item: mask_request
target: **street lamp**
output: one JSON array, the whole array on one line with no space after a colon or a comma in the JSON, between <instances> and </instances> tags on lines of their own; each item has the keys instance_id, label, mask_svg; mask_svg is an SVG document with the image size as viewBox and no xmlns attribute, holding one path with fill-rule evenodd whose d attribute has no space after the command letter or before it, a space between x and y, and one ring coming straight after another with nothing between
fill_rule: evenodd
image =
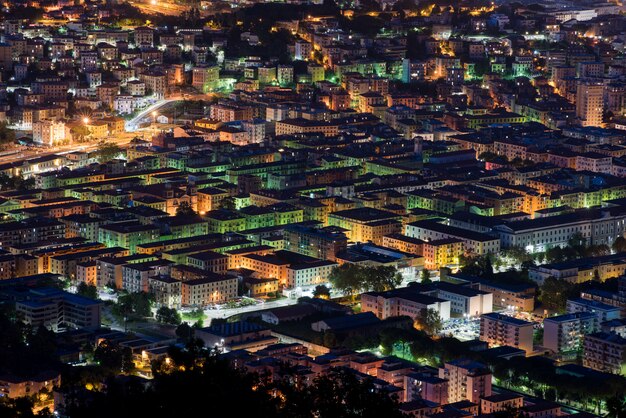
<instances>
[{"instance_id":1,"label":"street lamp","mask_svg":"<svg viewBox=\"0 0 626 418\"><path fill-rule=\"evenodd\" d=\"M82 121L84 124L88 124L90 121L91 120L87 117L84 117L82 120Z\"/></svg>"}]
</instances>

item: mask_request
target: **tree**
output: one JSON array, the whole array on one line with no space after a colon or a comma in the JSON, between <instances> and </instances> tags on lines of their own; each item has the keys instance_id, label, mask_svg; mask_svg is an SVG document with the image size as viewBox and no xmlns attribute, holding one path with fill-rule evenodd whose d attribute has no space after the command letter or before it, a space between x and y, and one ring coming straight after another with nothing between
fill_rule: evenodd
<instances>
[{"instance_id":1,"label":"tree","mask_svg":"<svg viewBox=\"0 0 626 418\"><path fill-rule=\"evenodd\" d=\"M116 144L104 141L101 141L99 144L97 149L95 153L97 159L99 163L105 163L117 157L124 151Z\"/></svg>"},{"instance_id":2,"label":"tree","mask_svg":"<svg viewBox=\"0 0 626 418\"><path fill-rule=\"evenodd\" d=\"M588 247L585 251L585 256L590 257L597 257L609 255L611 254L611 249L608 245L604 244L599 244L601 245L592 245Z\"/></svg>"},{"instance_id":3,"label":"tree","mask_svg":"<svg viewBox=\"0 0 626 418\"><path fill-rule=\"evenodd\" d=\"M380 292L394 289L402 283L402 276L398 273L396 268L392 266L384 266L368 267L366 266L362 271L362 275L364 278L362 285L362 289L366 291L375 291Z\"/></svg>"},{"instance_id":4,"label":"tree","mask_svg":"<svg viewBox=\"0 0 626 418\"><path fill-rule=\"evenodd\" d=\"M1 124L0 122L0 145L3 145L10 144L14 143L16 138L14 130L8 128L8 124L6 122L2 122Z\"/></svg>"},{"instance_id":5,"label":"tree","mask_svg":"<svg viewBox=\"0 0 626 418\"><path fill-rule=\"evenodd\" d=\"M429 308L430 309L422 309L419 315L415 318L415 322L416 328L420 329L430 335L436 335L440 332L443 327L443 322L439 312L433 309Z\"/></svg>"},{"instance_id":6,"label":"tree","mask_svg":"<svg viewBox=\"0 0 626 418\"><path fill-rule=\"evenodd\" d=\"M98 292L96 286L87 284L88 283L82 282L78 284L77 289L77 294L91 299L98 299Z\"/></svg>"},{"instance_id":7,"label":"tree","mask_svg":"<svg viewBox=\"0 0 626 418\"><path fill-rule=\"evenodd\" d=\"M184 342L191 340L194 336L194 329L185 322L182 322L176 329L176 336L181 340L186 341Z\"/></svg>"},{"instance_id":8,"label":"tree","mask_svg":"<svg viewBox=\"0 0 626 418\"><path fill-rule=\"evenodd\" d=\"M586 246L587 241L585 237L580 232L576 232L569 238L568 242L568 246L575 248L583 248L583 250Z\"/></svg>"},{"instance_id":9,"label":"tree","mask_svg":"<svg viewBox=\"0 0 626 418\"><path fill-rule=\"evenodd\" d=\"M626 396L622 395L616 395L606 400L606 408L607 412L605 417L610 418L626 418Z\"/></svg>"},{"instance_id":10,"label":"tree","mask_svg":"<svg viewBox=\"0 0 626 418\"><path fill-rule=\"evenodd\" d=\"M612 249L617 253L619 253L626 252L626 239L622 236L618 236L612 245Z\"/></svg>"},{"instance_id":11,"label":"tree","mask_svg":"<svg viewBox=\"0 0 626 418\"><path fill-rule=\"evenodd\" d=\"M540 299L545 308L558 312L562 312L565 310L567 299L578 296L579 292L579 288L577 285L564 280L559 280L554 277L548 277L541 287Z\"/></svg>"},{"instance_id":12,"label":"tree","mask_svg":"<svg viewBox=\"0 0 626 418\"><path fill-rule=\"evenodd\" d=\"M181 201L176 210L176 216L179 217L193 217L197 216L197 214L193 209L190 203L186 201Z\"/></svg>"},{"instance_id":13,"label":"tree","mask_svg":"<svg viewBox=\"0 0 626 418\"><path fill-rule=\"evenodd\" d=\"M314 290L313 293L313 297L317 298L326 299L330 299L330 290L327 286L323 285L317 285Z\"/></svg>"},{"instance_id":14,"label":"tree","mask_svg":"<svg viewBox=\"0 0 626 418\"><path fill-rule=\"evenodd\" d=\"M402 281L402 277L393 266L378 266L374 267L347 263L333 269L328 279L334 287L346 294L353 295L360 292L369 291L384 291L396 288Z\"/></svg>"},{"instance_id":15,"label":"tree","mask_svg":"<svg viewBox=\"0 0 626 418\"><path fill-rule=\"evenodd\" d=\"M236 210L236 204L234 198L229 196L221 200L220 204L220 208L226 210L232 211Z\"/></svg>"},{"instance_id":16,"label":"tree","mask_svg":"<svg viewBox=\"0 0 626 418\"><path fill-rule=\"evenodd\" d=\"M423 268L420 273L420 280L422 284L431 284L432 282L431 278L430 277L430 273L428 269L424 268Z\"/></svg>"},{"instance_id":17,"label":"tree","mask_svg":"<svg viewBox=\"0 0 626 418\"><path fill-rule=\"evenodd\" d=\"M356 294L361 288L364 280L362 276L363 274L363 268L359 265L350 263L346 263L338 267L333 268L329 276L329 280L333 287L345 294Z\"/></svg>"},{"instance_id":18,"label":"tree","mask_svg":"<svg viewBox=\"0 0 626 418\"><path fill-rule=\"evenodd\" d=\"M328 330L324 332L323 342L325 347L334 348L337 344L337 338L336 334L332 331Z\"/></svg>"},{"instance_id":19,"label":"tree","mask_svg":"<svg viewBox=\"0 0 626 418\"><path fill-rule=\"evenodd\" d=\"M129 319L138 319L152 316L151 313L151 309L154 299L152 295L144 292L137 292L133 293L128 293L120 295L117 302L113 307L113 313L119 316L122 316Z\"/></svg>"},{"instance_id":20,"label":"tree","mask_svg":"<svg viewBox=\"0 0 626 418\"><path fill-rule=\"evenodd\" d=\"M156 319L158 322L173 325L177 325L181 324L181 317L177 310L173 308L169 308L164 305L157 310L156 315Z\"/></svg>"},{"instance_id":21,"label":"tree","mask_svg":"<svg viewBox=\"0 0 626 418\"><path fill-rule=\"evenodd\" d=\"M72 138L75 138L76 142L81 142L85 140L85 138L92 134L89 128L83 124L75 124L70 130L71 135L72 133Z\"/></svg>"},{"instance_id":22,"label":"tree","mask_svg":"<svg viewBox=\"0 0 626 418\"><path fill-rule=\"evenodd\" d=\"M126 373L132 371L134 367L134 364L132 358L132 352L130 347L121 347L118 343L107 340L100 342L94 351L94 360L98 362L103 367L114 373Z\"/></svg>"}]
</instances>

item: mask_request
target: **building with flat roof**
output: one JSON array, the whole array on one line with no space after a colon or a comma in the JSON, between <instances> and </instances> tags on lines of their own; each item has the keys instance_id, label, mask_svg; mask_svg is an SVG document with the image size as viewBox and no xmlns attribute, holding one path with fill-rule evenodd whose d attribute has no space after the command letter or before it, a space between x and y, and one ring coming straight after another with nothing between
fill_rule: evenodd
<instances>
[{"instance_id":1,"label":"building with flat roof","mask_svg":"<svg viewBox=\"0 0 626 418\"><path fill-rule=\"evenodd\" d=\"M596 315L590 312L578 312L546 318L543 322L544 329L543 340L543 347L547 348L556 353L559 353L582 350L583 339L586 334L597 332L599 329L599 321Z\"/></svg>"},{"instance_id":2,"label":"building with flat roof","mask_svg":"<svg viewBox=\"0 0 626 418\"><path fill-rule=\"evenodd\" d=\"M603 322L615 319L619 319L621 316L621 308L616 307L599 302L591 300L579 298L567 300L566 309L568 313L590 312L596 315L598 322Z\"/></svg>"},{"instance_id":3,"label":"building with flat roof","mask_svg":"<svg viewBox=\"0 0 626 418\"><path fill-rule=\"evenodd\" d=\"M480 321L480 340L496 346L509 346L521 349L525 351L527 355L533 352L533 323L497 313L489 313L481 316Z\"/></svg>"},{"instance_id":4,"label":"building with flat roof","mask_svg":"<svg viewBox=\"0 0 626 418\"><path fill-rule=\"evenodd\" d=\"M404 316L408 316L414 319L420 316L423 310L433 309L438 312L442 320L448 320L450 317L451 305L450 301L420 293L420 290L416 287L408 287L382 292L366 292L361 295L361 306L362 312L372 312L380 319L386 319L391 317Z\"/></svg>"},{"instance_id":5,"label":"building with flat roof","mask_svg":"<svg viewBox=\"0 0 626 418\"><path fill-rule=\"evenodd\" d=\"M486 366L480 363L465 359L460 359L444 363L444 366L439 368L439 378L448 380L448 403L464 401L466 400L474 403L479 404L482 397L488 397L492 395L492 374Z\"/></svg>"},{"instance_id":6,"label":"building with flat roof","mask_svg":"<svg viewBox=\"0 0 626 418\"><path fill-rule=\"evenodd\" d=\"M598 371L615 374L626 375L626 339L617 334L602 332L589 334L584 337L583 360L583 366Z\"/></svg>"},{"instance_id":7,"label":"building with flat roof","mask_svg":"<svg viewBox=\"0 0 626 418\"><path fill-rule=\"evenodd\" d=\"M100 327L102 302L53 288L39 288L30 290L15 303L16 312L21 319L35 328L39 326L43 326L56 332L66 328L89 328L94 329Z\"/></svg>"},{"instance_id":8,"label":"building with flat roof","mask_svg":"<svg viewBox=\"0 0 626 418\"><path fill-rule=\"evenodd\" d=\"M183 306L200 307L204 307L211 304L217 304L226 302L238 296L238 282L236 277L224 275L212 274L207 272L204 277L193 279L183 281L181 285L181 303Z\"/></svg>"},{"instance_id":9,"label":"building with flat roof","mask_svg":"<svg viewBox=\"0 0 626 418\"><path fill-rule=\"evenodd\" d=\"M223 351L230 351L239 349L243 349L253 352L274 344L278 343L278 338L271 335L270 329L254 323L243 321L234 322L220 323L196 330L195 336L202 340L207 347L216 347Z\"/></svg>"},{"instance_id":10,"label":"building with flat roof","mask_svg":"<svg viewBox=\"0 0 626 418\"><path fill-rule=\"evenodd\" d=\"M328 225L344 228L346 236L351 242L372 242L376 244L382 244L383 236L401 232L402 227L400 222L402 217L395 213L378 209L366 207L344 210L330 213L328 217Z\"/></svg>"},{"instance_id":11,"label":"building with flat roof","mask_svg":"<svg viewBox=\"0 0 626 418\"><path fill-rule=\"evenodd\" d=\"M430 220L422 220L406 225L406 235L424 241L434 241L451 238L463 241L465 250L470 253L480 255L496 253L500 250L500 239L489 235L448 225Z\"/></svg>"}]
</instances>

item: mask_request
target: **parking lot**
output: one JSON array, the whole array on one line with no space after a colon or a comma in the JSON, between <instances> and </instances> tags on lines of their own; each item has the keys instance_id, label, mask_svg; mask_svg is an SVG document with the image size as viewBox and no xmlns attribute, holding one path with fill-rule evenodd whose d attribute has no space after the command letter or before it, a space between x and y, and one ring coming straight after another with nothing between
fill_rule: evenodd
<instances>
[{"instance_id":1,"label":"parking lot","mask_svg":"<svg viewBox=\"0 0 626 418\"><path fill-rule=\"evenodd\" d=\"M452 318L449 320L444 322L444 326L439 335L446 336L452 336L462 341L477 339L479 337L480 327L480 322L479 318Z\"/></svg>"}]
</instances>

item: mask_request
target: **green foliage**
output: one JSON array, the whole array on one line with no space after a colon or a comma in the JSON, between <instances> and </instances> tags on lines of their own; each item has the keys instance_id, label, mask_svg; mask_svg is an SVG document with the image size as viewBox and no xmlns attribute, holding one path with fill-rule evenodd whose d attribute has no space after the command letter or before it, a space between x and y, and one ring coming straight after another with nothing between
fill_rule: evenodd
<instances>
[{"instance_id":1,"label":"green foliage","mask_svg":"<svg viewBox=\"0 0 626 418\"><path fill-rule=\"evenodd\" d=\"M182 201L178 206L176 209L176 216L179 217L195 217L198 215L197 214L193 209L190 203L186 201Z\"/></svg>"},{"instance_id":2,"label":"green foliage","mask_svg":"<svg viewBox=\"0 0 626 418\"><path fill-rule=\"evenodd\" d=\"M626 418L626 395L622 394L620 395L616 395L607 399L606 404L606 408L607 412L605 417L610 418Z\"/></svg>"},{"instance_id":3,"label":"green foliage","mask_svg":"<svg viewBox=\"0 0 626 418\"><path fill-rule=\"evenodd\" d=\"M617 253L626 252L626 239L622 236L618 236L612 245L612 249Z\"/></svg>"},{"instance_id":4,"label":"green foliage","mask_svg":"<svg viewBox=\"0 0 626 418\"><path fill-rule=\"evenodd\" d=\"M100 342L94 351L94 360L98 362L100 366L110 371L115 374L120 373L128 373L134 369L134 365L132 359L132 352L130 347L123 347L116 343L106 340Z\"/></svg>"},{"instance_id":5,"label":"green foliage","mask_svg":"<svg viewBox=\"0 0 626 418\"><path fill-rule=\"evenodd\" d=\"M379 266L373 267L347 263L335 268L334 268L329 277L329 280L333 286L344 293L353 295L359 293L369 291L384 291L396 288L402 282L402 278L395 268L390 266Z\"/></svg>"},{"instance_id":6,"label":"green foliage","mask_svg":"<svg viewBox=\"0 0 626 418\"><path fill-rule=\"evenodd\" d=\"M169 353L175 365L169 370L164 367L155 367L155 378L147 385L135 379L117 379L109 381L103 390L91 392L89 397L85 397L74 391L67 391L66 416L100 418L118 416L149 416L153 417L198 416L198 412L227 405L229 414L236 417L251 416L278 418L296 417L343 418L372 418L376 417L401 418L397 401L375 387L372 379L359 379L353 372L337 369L321 375L306 385L298 384L297 379L277 379L272 381L231 368L228 363L195 345L189 345L182 350L176 348ZM288 375L290 371L288 366L284 366L283 374ZM201 356L198 362L192 355Z\"/></svg>"},{"instance_id":7,"label":"green foliage","mask_svg":"<svg viewBox=\"0 0 626 418\"><path fill-rule=\"evenodd\" d=\"M89 128L83 124L77 124L70 129L70 132L72 135L73 140L75 138L76 142L81 142L85 140L90 134L91 136L91 132Z\"/></svg>"},{"instance_id":8,"label":"green foliage","mask_svg":"<svg viewBox=\"0 0 626 418\"><path fill-rule=\"evenodd\" d=\"M425 268L421 270L420 275L420 282L423 284L431 284L432 282L431 278L430 277L430 273L428 269Z\"/></svg>"},{"instance_id":9,"label":"green foliage","mask_svg":"<svg viewBox=\"0 0 626 418\"><path fill-rule=\"evenodd\" d=\"M203 310L199 308L194 310L190 312L184 312L182 315L182 319L183 319L190 322L200 322L204 321L207 317Z\"/></svg>"},{"instance_id":10,"label":"green foliage","mask_svg":"<svg viewBox=\"0 0 626 418\"><path fill-rule=\"evenodd\" d=\"M9 398L5 396L0 398L0 416L3 417L36 418L36 417L43 418L52 418L54 416L47 408L35 414L33 411L34 403L30 397Z\"/></svg>"},{"instance_id":11,"label":"green foliage","mask_svg":"<svg viewBox=\"0 0 626 418\"><path fill-rule=\"evenodd\" d=\"M437 310L431 309L422 309L419 314L415 319L416 325L418 325L418 328L424 331L430 335L436 335L440 332L443 327L443 321Z\"/></svg>"},{"instance_id":12,"label":"green foliage","mask_svg":"<svg viewBox=\"0 0 626 418\"><path fill-rule=\"evenodd\" d=\"M10 144L14 143L16 138L14 130L8 128L8 124L6 122L2 122L1 124L0 122L0 145L3 145Z\"/></svg>"},{"instance_id":13,"label":"green foliage","mask_svg":"<svg viewBox=\"0 0 626 418\"><path fill-rule=\"evenodd\" d=\"M20 376L29 376L48 369L54 369L58 367L58 360L55 356L56 344L54 333L43 327L34 329L30 326L23 323L12 310L8 310L4 307L0 307L0 362L0 374L8 373Z\"/></svg>"},{"instance_id":14,"label":"green foliage","mask_svg":"<svg viewBox=\"0 0 626 418\"><path fill-rule=\"evenodd\" d=\"M144 292L137 292L133 293L127 293L119 295L117 303L113 307L113 313L118 316L132 320L146 318L151 316L151 309L154 302L153 296Z\"/></svg>"},{"instance_id":15,"label":"green foliage","mask_svg":"<svg viewBox=\"0 0 626 418\"><path fill-rule=\"evenodd\" d=\"M323 285L317 285L314 290L313 293L313 297L318 298L329 299L330 297L330 290L327 286Z\"/></svg>"},{"instance_id":16,"label":"green foliage","mask_svg":"<svg viewBox=\"0 0 626 418\"><path fill-rule=\"evenodd\" d=\"M78 284L77 289L77 294L91 299L98 299L98 292L96 286L86 284L86 283L82 282Z\"/></svg>"},{"instance_id":17,"label":"green foliage","mask_svg":"<svg viewBox=\"0 0 626 418\"><path fill-rule=\"evenodd\" d=\"M232 211L236 210L236 204L234 198L230 197L225 197L227 198L222 199L220 203L220 208L226 210Z\"/></svg>"},{"instance_id":18,"label":"green foliage","mask_svg":"<svg viewBox=\"0 0 626 418\"><path fill-rule=\"evenodd\" d=\"M459 258L459 262L462 267L461 267L460 271L464 274L480 277L488 278L493 276L493 269L490 254L485 256L462 256Z\"/></svg>"},{"instance_id":19,"label":"green foliage","mask_svg":"<svg viewBox=\"0 0 626 418\"><path fill-rule=\"evenodd\" d=\"M156 315L156 319L158 322L173 325L180 325L182 320L180 315L177 310L173 308L169 308L164 305L157 310Z\"/></svg>"},{"instance_id":20,"label":"green foliage","mask_svg":"<svg viewBox=\"0 0 626 418\"><path fill-rule=\"evenodd\" d=\"M124 152L117 144L111 143L105 141L99 142L98 149L95 151L98 162L103 163L110 161L118 156Z\"/></svg>"},{"instance_id":21,"label":"green foliage","mask_svg":"<svg viewBox=\"0 0 626 418\"><path fill-rule=\"evenodd\" d=\"M31 190L35 188L35 178L33 177L26 179L22 176L15 176L11 177L4 173L0 173L0 189L3 190L9 189L14 190Z\"/></svg>"},{"instance_id":22,"label":"green foliage","mask_svg":"<svg viewBox=\"0 0 626 418\"><path fill-rule=\"evenodd\" d=\"M564 280L559 280L553 277L548 277L541 286L540 299L545 309L547 309L558 312L564 312L565 310L567 300L579 296L581 287L577 285Z\"/></svg>"},{"instance_id":23,"label":"green foliage","mask_svg":"<svg viewBox=\"0 0 626 418\"><path fill-rule=\"evenodd\" d=\"M180 340L185 341L183 342L190 341L194 336L194 329L186 323L184 322L177 327L176 331L176 335Z\"/></svg>"}]
</instances>

